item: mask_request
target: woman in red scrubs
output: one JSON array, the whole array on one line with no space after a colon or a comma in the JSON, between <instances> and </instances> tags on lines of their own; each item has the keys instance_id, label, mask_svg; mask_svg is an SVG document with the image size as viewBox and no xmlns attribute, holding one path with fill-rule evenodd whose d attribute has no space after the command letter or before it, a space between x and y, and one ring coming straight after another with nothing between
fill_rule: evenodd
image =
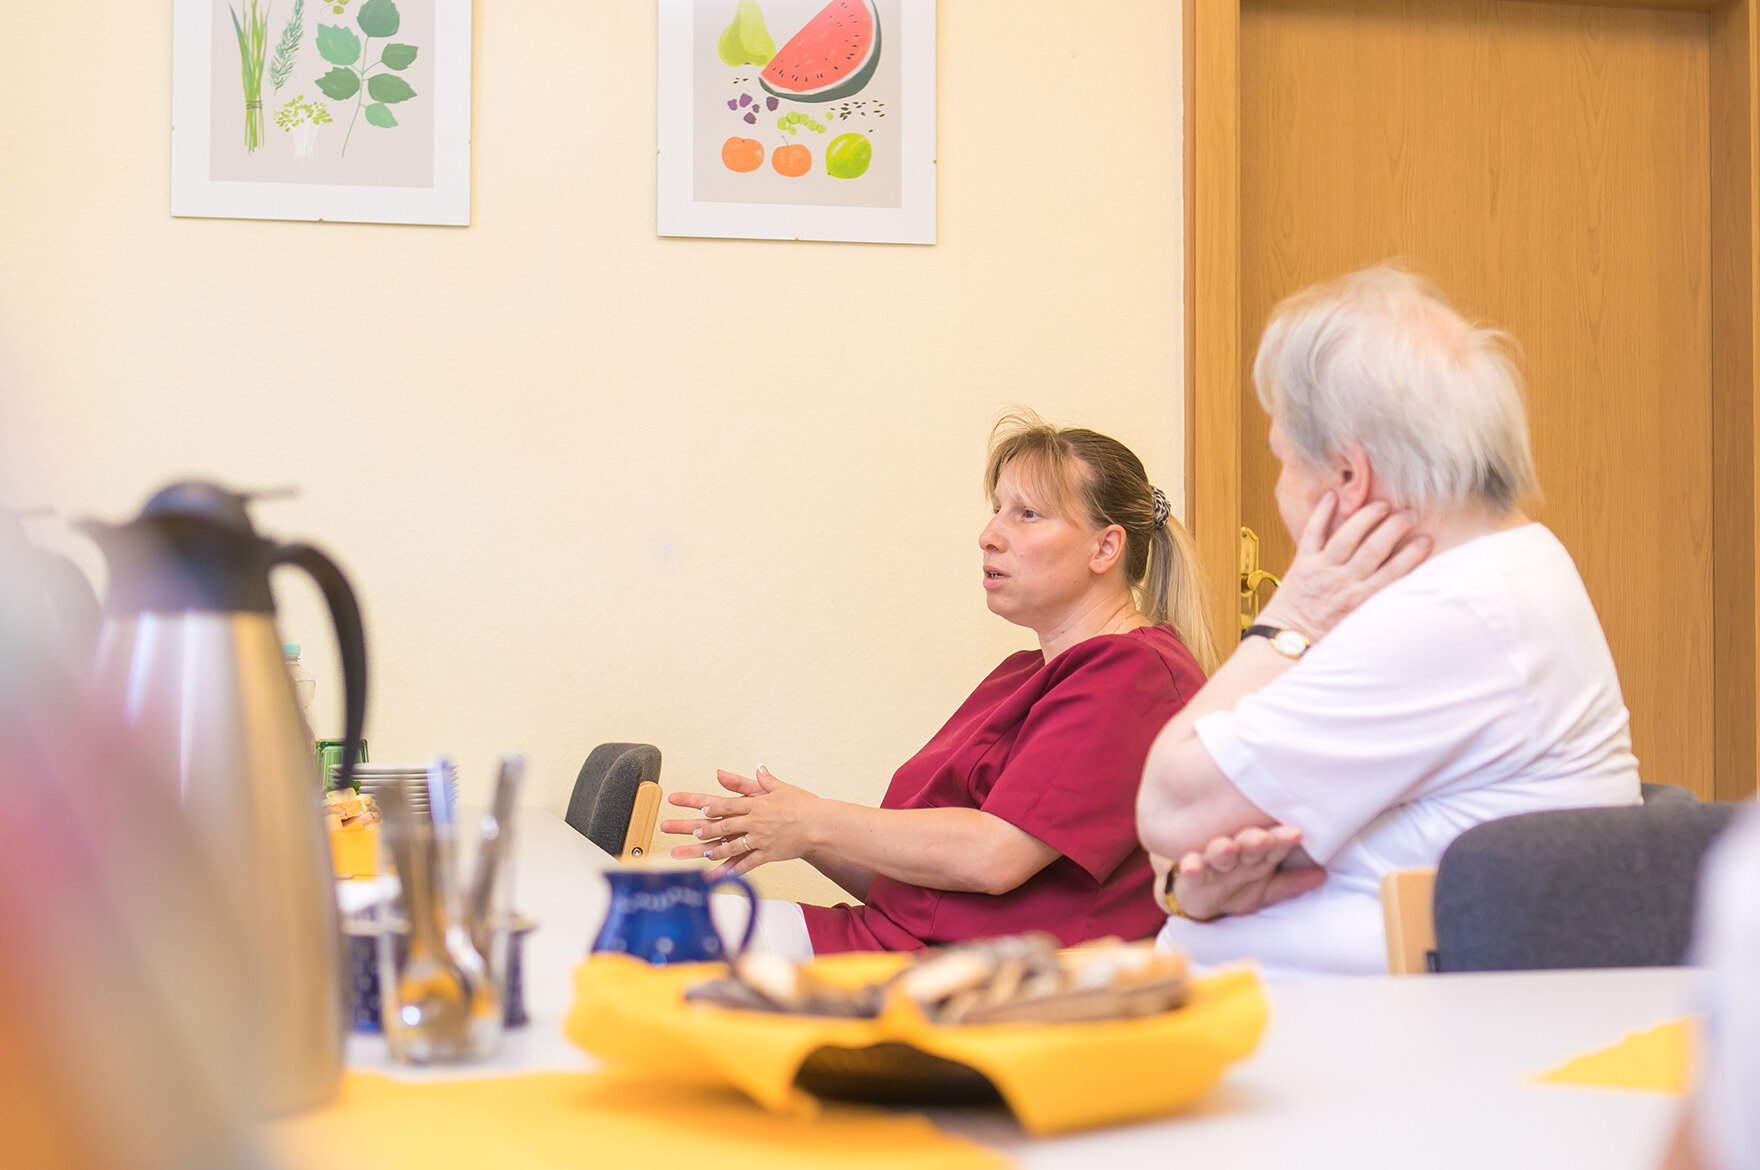
<instances>
[{"instance_id":1,"label":"woman in red scrubs","mask_svg":"<svg viewBox=\"0 0 1760 1170\"><path fill-rule=\"evenodd\" d=\"M1207 633L1191 543L1137 457L1115 439L1011 416L993 436L986 474L994 515L978 536L989 610L1038 634L1040 649L1012 654L988 675L927 745L896 772L879 809L815 796L758 768L756 777L717 773L730 795L675 793L669 803L698 810L704 819L665 821L663 832L695 835L699 843L674 848L673 856L714 858L720 872L744 873L766 862L803 858L863 903L827 907L765 902L760 922L772 950L805 951L900 950L1031 930L1049 931L1068 945L1113 934L1134 940L1155 933L1166 917L1152 895L1151 863L1137 841L1134 805L1146 755L1158 731L1203 684L1215 654Z\"/></svg>"}]
</instances>

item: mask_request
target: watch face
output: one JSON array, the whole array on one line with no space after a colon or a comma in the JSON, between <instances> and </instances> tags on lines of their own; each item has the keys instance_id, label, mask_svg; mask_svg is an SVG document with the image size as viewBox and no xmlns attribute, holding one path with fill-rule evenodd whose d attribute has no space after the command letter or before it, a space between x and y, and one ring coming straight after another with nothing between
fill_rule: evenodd
<instances>
[{"instance_id":1,"label":"watch face","mask_svg":"<svg viewBox=\"0 0 1760 1170\"><path fill-rule=\"evenodd\" d=\"M1280 653L1292 659L1301 657L1309 647L1308 639L1298 631L1293 629L1283 629L1270 639L1272 646Z\"/></svg>"}]
</instances>

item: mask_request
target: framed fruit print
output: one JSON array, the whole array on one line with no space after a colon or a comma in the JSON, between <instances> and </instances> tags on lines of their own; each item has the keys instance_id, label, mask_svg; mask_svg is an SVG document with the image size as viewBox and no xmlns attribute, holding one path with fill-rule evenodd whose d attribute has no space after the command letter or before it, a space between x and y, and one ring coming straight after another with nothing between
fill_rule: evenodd
<instances>
[{"instance_id":1,"label":"framed fruit print","mask_svg":"<svg viewBox=\"0 0 1760 1170\"><path fill-rule=\"evenodd\" d=\"M659 92L658 231L662 236L682 236L933 244L935 237L935 0L659 0Z\"/></svg>"}]
</instances>

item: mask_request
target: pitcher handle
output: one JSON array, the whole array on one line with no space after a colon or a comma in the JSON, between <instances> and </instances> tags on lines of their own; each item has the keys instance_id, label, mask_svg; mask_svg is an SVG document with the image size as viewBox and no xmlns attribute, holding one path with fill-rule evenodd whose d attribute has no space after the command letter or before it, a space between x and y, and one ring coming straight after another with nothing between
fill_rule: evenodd
<instances>
[{"instance_id":1,"label":"pitcher handle","mask_svg":"<svg viewBox=\"0 0 1760 1170\"><path fill-rule=\"evenodd\" d=\"M337 635L344 680L345 716L345 745L338 787L352 784L363 732L367 690L367 663L363 624L355 595L342 571L331 558L313 546L296 543L278 546L271 555L270 565L290 564L305 570L319 585L330 611ZM327 788L329 777L320 777Z\"/></svg>"},{"instance_id":2,"label":"pitcher handle","mask_svg":"<svg viewBox=\"0 0 1760 1170\"><path fill-rule=\"evenodd\" d=\"M728 884L736 885L748 900L749 913L744 933L737 950L727 954L730 960L744 956L756 930L759 900L752 886L742 876L728 874L711 880L707 884L707 890L712 892L717 886ZM727 951L726 943L724 938L723 949Z\"/></svg>"}]
</instances>

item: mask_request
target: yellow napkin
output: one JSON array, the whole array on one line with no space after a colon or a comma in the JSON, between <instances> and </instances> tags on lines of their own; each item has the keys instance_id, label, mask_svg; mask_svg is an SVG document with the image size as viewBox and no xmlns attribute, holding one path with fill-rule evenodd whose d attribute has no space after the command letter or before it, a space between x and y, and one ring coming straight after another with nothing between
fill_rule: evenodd
<instances>
[{"instance_id":1,"label":"yellow napkin","mask_svg":"<svg viewBox=\"0 0 1760 1170\"><path fill-rule=\"evenodd\" d=\"M858 1108L827 1109L813 1119L782 1118L763 1112L738 1093L584 1073L559 1073L413 1084L353 1071L346 1076L338 1104L268 1127L270 1151L301 1170L428 1170L444 1167L518 1167L522 1170L576 1170L583 1166L630 1167L653 1164L772 1170L819 1170L828 1165L919 1170L996 1170L1004 1159L974 1144L942 1134L923 1119Z\"/></svg>"},{"instance_id":2,"label":"yellow napkin","mask_svg":"<svg viewBox=\"0 0 1760 1170\"><path fill-rule=\"evenodd\" d=\"M930 1023L900 996L875 1020L845 1020L742 1011L684 1002L685 989L726 972L719 963L652 967L626 956L596 953L576 970L576 1001L564 1029L572 1041L598 1057L610 1072L698 1084L735 1086L771 1111L810 1117L815 1102L792 1084L803 1060L821 1046L856 1049L893 1041L976 1069L991 1081L1026 1131L1047 1134L1162 1115L1189 1105L1215 1085L1228 1064L1250 1054L1259 1040L1269 1010L1255 975L1236 971L1196 982L1188 1005L1154 1017L1093 1023L945 1027ZM831 955L814 963L815 975L847 985L883 979L909 960L900 954Z\"/></svg>"},{"instance_id":3,"label":"yellow napkin","mask_svg":"<svg viewBox=\"0 0 1760 1170\"><path fill-rule=\"evenodd\" d=\"M1648 1030L1631 1032L1614 1045L1583 1054L1532 1078L1536 1082L1645 1091L1679 1096L1685 1093L1689 1084L1693 1020L1685 1019L1664 1023Z\"/></svg>"}]
</instances>

